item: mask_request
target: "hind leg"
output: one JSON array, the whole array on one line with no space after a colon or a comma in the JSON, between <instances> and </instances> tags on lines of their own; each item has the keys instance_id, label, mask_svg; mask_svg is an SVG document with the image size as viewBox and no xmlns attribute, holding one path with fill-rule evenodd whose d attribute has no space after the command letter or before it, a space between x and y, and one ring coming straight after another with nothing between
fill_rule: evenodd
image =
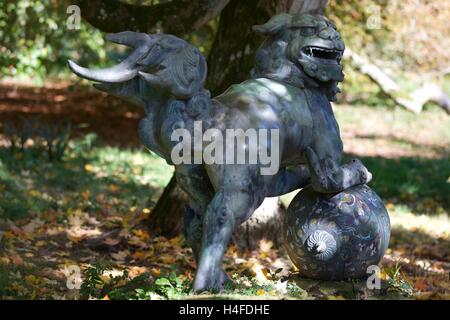
<instances>
[{"instance_id":1,"label":"hind leg","mask_svg":"<svg viewBox=\"0 0 450 320\"><path fill-rule=\"evenodd\" d=\"M220 180L220 186L217 191L207 209L203 218L203 232L198 266L193 288L194 292L199 292L213 289L218 290L222 289L226 277L221 268L221 264L223 256L231 236L237 224L245 221L262 202L265 196L263 180L259 174L259 169L255 166L234 166L228 165L225 167L217 167L212 171L218 173L223 172L223 175L216 180Z\"/></svg>"},{"instance_id":2,"label":"hind leg","mask_svg":"<svg viewBox=\"0 0 450 320\"><path fill-rule=\"evenodd\" d=\"M202 165L181 165L176 167L175 173L178 185L189 195L189 205L185 207L183 233L187 244L192 248L195 259L198 262L202 233L202 217L208 205L211 201L214 195L214 190L211 184L210 184L208 176Z\"/></svg>"}]
</instances>

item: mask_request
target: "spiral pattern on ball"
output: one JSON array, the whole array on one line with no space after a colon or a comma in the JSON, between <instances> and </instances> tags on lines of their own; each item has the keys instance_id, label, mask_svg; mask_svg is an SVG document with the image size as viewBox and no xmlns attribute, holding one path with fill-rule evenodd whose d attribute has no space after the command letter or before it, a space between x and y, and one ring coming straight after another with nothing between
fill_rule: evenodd
<instances>
[{"instance_id":1,"label":"spiral pattern on ball","mask_svg":"<svg viewBox=\"0 0 450 320\"><path fill-rule=\"evenodd\" d=\"M326 231L320 230L316 230L307 238L306 243L306 247L307 251L314 255L319 260L325 261L329 259L333 256L336 251L337 247L336 241L332 235Z\"/></svg>"}]
</instances>

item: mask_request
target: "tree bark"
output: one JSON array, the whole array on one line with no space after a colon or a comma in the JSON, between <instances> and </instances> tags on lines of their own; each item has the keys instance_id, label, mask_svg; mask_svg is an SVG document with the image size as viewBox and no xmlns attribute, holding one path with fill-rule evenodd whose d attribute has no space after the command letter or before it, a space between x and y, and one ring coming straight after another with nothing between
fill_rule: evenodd
<instances>
[{"instance_id":1,"label":"tree bark","mask_svg":"<svg viewBox=\"0 0 450 320\"><path fill-rule=\"evenodd\" d=\"M188 200L187 194L177 185L175 175L173 175L169 183L165 188L152 211L147 223L149 231L152 235L161 235L170 238L178 235L182 229L184 217L183 215L184 211L184 206L187 204Z\"/></svg>"},{"instance_id":2,"label":"tree bark","mask_svg":"<svg viewBox=\"0 0 450 320\"><path fill-rule=\"evenodd\" d=\"M82 18L101 31L113 33L124 31L133 31L151 33L163 32L179 36L198 30L202 26L221 12L224 7L228 4L229 0L181 0L166 2L149 6L133 5L124 3L117 0L101 1L77 0L74 3L80 7Z\"/></svg>"},{"instance_id":3,"label":"tree bark","mask_svg":"<svg viewBox=\"0 0 450 320\"><path fill-rule=\"evenodd\" d=\"M214 95L218 95L228 88L231 84L241 82L248 79L250 70L254 65L255 54L263 39L263 37L255 33L252 29L253 25L263 24L274 15L282 12L295 13L303 12L314 13L323 13L328 0L286 0L282 1L270 0L231 0L230 2L221 13L219 27L208 60L208 69L209 71L206 86Z\"/></svg>"}]
</instances>

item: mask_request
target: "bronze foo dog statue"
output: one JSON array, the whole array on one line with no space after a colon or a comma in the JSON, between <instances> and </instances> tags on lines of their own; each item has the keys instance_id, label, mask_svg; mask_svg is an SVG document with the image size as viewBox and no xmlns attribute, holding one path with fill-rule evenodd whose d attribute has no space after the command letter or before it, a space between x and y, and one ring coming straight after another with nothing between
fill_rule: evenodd
<instances>
[{"instance_id":1,"label":"bronze foo dog statue","mask_svg":"<svg viewBox=\"0 0 450 320\"><path fill-rule=\"evenodd\" d=\"M214 98L203 87L207 72L206 60L196 47L174 36L163 34L151 35L133 32L123 32L107 36L109 40L135 49L124 61L113 67L100 70L89 70L69 61L70 69L79 76L97 82L96 87L111 94L131 99L144 105L147 116L139 124L139 134L143 144L175 167L177 182L190 197L190 206L186 211L186 240L192 247L198 266L193 286L195 292L213 289L221 289L228 278L221 268L223 255L235 227L250 217L266 197L278 196L309 185L316 191L322 193L336 193L356 185L368 183L372 176L358 159L341 166L343 148L338 127L330 103L338 92L337 84L344 79L340 62L345 46L334 24L319 15L297 14L281 14L270 19L266 24L254 27L255 32L268 36L257 52L255 66L251 73L251 79L230 87L226 92ZM278 138L259 146L276 157L272 160L278 164L275 172L263 173L267 164L259 159L255 162L242 163L211 161L178 162L173 160L173 151L177 145L172 136L177 129L184 129L194 135L196 130L203 132L213 129L216 135L230 129L243 131L269 129L277 133ZM252 146L248 139L236 139L235 145L223 152L243 151L249 158ZM206 147L204 141L184 152L183 157L194 158ZM202 127L195 126L201 120Z\"/></svg>"}]
</instances>

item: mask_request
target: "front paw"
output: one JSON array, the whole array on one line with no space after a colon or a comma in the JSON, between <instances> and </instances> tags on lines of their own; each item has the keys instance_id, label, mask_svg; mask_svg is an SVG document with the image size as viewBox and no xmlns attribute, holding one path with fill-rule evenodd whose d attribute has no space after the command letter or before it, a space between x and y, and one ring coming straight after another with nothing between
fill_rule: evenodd
<instances>
[{"instance_id":1,"label":"front paw","mask_svg":"<svg viewBox=\"0 0 450 320\"><path fill-rule=\"evenodd\" d=\"M372 175L371 173L364 165L359 159L354 159L351 161L351 165L356 172L358 172L359 176L359 181L361 184L365 184L369 183L372 179Z\"/></svg>"},{"instance_id":2,"label":"front paw","mask_svg":"<svg viewBox=\"0 0 450 320\"><path fill-rule=\"evenodd\" d=\"M214 272L205 275L201 274L197 274L195 278L192 290L193 293L198 294L207 291L216 292L220 292L224 290L225 283L232 281L228 275L222 270L219 270L219 272Z\"/></svg>"},{"instance_id":3,"label":"front paw","mask_svg":"<svg viewBox=\"0 0 450 320\"><path fill-rule=\"evenodd\" d=\"M363 184L367 184L372 180L372 176L371 172L369 172L367 168L364 167L364 169L361 174L361 183Z\"/></svg>"}]
</instances>

